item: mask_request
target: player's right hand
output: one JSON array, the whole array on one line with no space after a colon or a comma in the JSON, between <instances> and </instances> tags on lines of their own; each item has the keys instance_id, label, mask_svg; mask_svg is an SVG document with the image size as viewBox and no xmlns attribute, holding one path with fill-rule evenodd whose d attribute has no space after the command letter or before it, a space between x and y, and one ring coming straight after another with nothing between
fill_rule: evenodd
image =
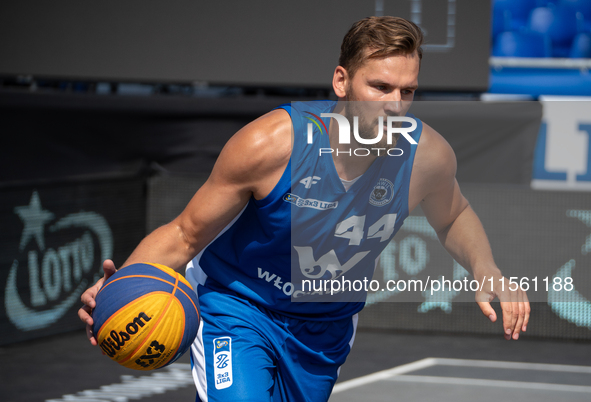
<instances>
[{"instance_id":1,"label":"player's right hand","mask_svg":"<svg viewBox=\"0 0 591 402\"><path fill-rule=\"evenodd\" d=\"M96 305L95 299L104 282L117 271L117 270L113 261L108 259L103 262L104 277L100 279L92 286L85 291L81 296L81 300L84 306L78 310L78 315L82 322L86 323L86 330L87 336L92 345L96 346L98 343L92 331L93 320L91 314L93 309Z\"/></svg>"},{"instance_id":2,"label":"player's right hand","mask_svg":"<svg viewBox=\"0 0 591 402\"><path fill-rule=\"evenodd\" d=\"M484 315L488 317L492 323L497 320L497 314L489 302L498 297L502 311L504 334L505 339L509 340L511 339L515 340L519 339L520 333L526 331L530 316L531 310L529 301L526 292L514 283L511 283L506 277L502 277L490 282L493 284L491 289L487 289L486 285L482 290L476 292L476 300ZM485 283L483 279L481 283Z\"/></svg>"}]
</instances>

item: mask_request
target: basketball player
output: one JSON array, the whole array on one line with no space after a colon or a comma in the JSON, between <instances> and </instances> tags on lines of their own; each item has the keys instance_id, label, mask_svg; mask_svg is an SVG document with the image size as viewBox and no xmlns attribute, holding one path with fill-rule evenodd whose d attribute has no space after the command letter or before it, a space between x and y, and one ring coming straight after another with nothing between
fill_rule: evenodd
<instances>
[{"instance_id":1,"label":"basketball player","mask_svg":"<svg viewBox=\"0 0 591 402\"><path fill-rule=\"evenodd\" d=\"M363 297L349 301L296 303L295 296L308 296L292 275L323 280L348 275L370 277L377 258L409 214L419 203L447 251L480 282L492 277L494 289L485 289L475 296L484 315L494 322L498 317L489 302L500 297L505 339L517 339L528 323L530 308L525 292L501 289L502 274L496 266L482 225L461 192L455 178L456 159L448 143L432 128L415 118L416 128L389 145L385 136L368 155L356 156L351 149L367 147L364 142L377 137L389 117L405 116L418 86L422 33L414 23L396 17L372 17L356 22L344 38L338 67L334 71L332 84L339 102L314 102L281 106L245 126L227 142L207 182L201 187L179 217L145 237L123 266L144 261L163 264L178 270L185 269L199 296L202 322L191 352L194 376L200 401L327 401L354 339L357 313L363 308ZM97 344L90 328L95 297L104 280L116 271L112 260L104 263L105 277L81 296L84 304L78 315L88 326L91 344ZM327 112L352 119L358 115L358 134L349 144L341 140L336 117L323 117ZM312 115L317 117L312 135L306 133Z\"/></svg>"}]
</instances>

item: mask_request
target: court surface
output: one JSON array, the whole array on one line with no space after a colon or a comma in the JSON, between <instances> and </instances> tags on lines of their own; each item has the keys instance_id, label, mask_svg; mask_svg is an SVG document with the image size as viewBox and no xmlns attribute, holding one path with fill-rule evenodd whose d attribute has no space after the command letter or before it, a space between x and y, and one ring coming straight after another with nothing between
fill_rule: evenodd
<instances>
[{"instance_id":1,"label":"court surface","mask_svg":"<svg viewBox=\"0 0 591 402\"><path fill-rule=\"evenodd\" d=\"M341 371L340 377L330 402L368 401L493 401L504 400L525 402L564 401L591 401L591 343L529 339L525 335L518 341L505 341L500 333L496 336L433 335L368 331L359 331L351 355ZM0 347L0 400L7 402L26 401L82 401L89 402L112 401L121 402L138 400L144 402L195 401L195 391L189 368L188 354L171 367L153 372L143 372L126 369L113 362L88 343L82 330L42 339Z\"/></svg>"},{"instance_id":2,"label":"court surface","mask_svg":"<svg viewBox=\"0 0 591 402\"><path fill-rule=\"evenodd\" d=\"M531 363L507 362L482 360L427 358L421 360L340 383L334 389L330 402L347 402L360 401L366 398L375 401L405 400L436 401L448 400L459 401L491 402L506 399L510 393L512 399L524 402L577 401L589 401L591 397L591 367L583 366Z\"/></svg>"}]
</instances>

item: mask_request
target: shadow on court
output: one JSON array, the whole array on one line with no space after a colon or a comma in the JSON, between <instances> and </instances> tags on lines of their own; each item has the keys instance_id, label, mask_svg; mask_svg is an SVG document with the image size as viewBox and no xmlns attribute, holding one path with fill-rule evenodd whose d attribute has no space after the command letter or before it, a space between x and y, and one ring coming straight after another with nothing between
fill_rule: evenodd
<instances>
[{"instance_id":1,"label":"shadow on court","mask_svg":"<svg viewBox=\"0 0 591 402\"><path fill-rule=\"evenodd\" d=\"M501 334L493 337L380 332L359 330L348 362L343 367L330 402L369 401L403 400L440 401L491 401L496 400L544 401L548 400L591 401L591 343L529 339L525 335L518 341L505 341ZM6 402L28 401L118 401L139 400L143 402L194 401L195 391L189 368L188 353L170 368L149 372L142 372L123 368L100 353L100 349L89 345L82 330L37 340L0 347L1 399Z\"/></svg>"}]
</instances>

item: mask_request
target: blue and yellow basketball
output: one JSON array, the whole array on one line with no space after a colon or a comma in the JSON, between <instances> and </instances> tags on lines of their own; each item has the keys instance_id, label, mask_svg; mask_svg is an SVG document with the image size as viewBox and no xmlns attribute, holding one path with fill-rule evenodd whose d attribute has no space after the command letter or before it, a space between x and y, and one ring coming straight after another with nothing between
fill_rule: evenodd
<instances>
[{"instance_id":1,"label":"blue and yellow basketball","mask_svg":"<svg viewBox=\"0 0 591 402\"><path fill-rule=\"evenodd\" d=\"M118 271L105 282L96 298L96 307L93 311L93 331L100 347L111 359L128 368L139 370L150 370L160 368L172 363L185 353L189 348L197 334L199 323L199 316L197 298L190 284L182 275L163 265L148 263L131 264Z\"/></svg>"}]
</instances>

